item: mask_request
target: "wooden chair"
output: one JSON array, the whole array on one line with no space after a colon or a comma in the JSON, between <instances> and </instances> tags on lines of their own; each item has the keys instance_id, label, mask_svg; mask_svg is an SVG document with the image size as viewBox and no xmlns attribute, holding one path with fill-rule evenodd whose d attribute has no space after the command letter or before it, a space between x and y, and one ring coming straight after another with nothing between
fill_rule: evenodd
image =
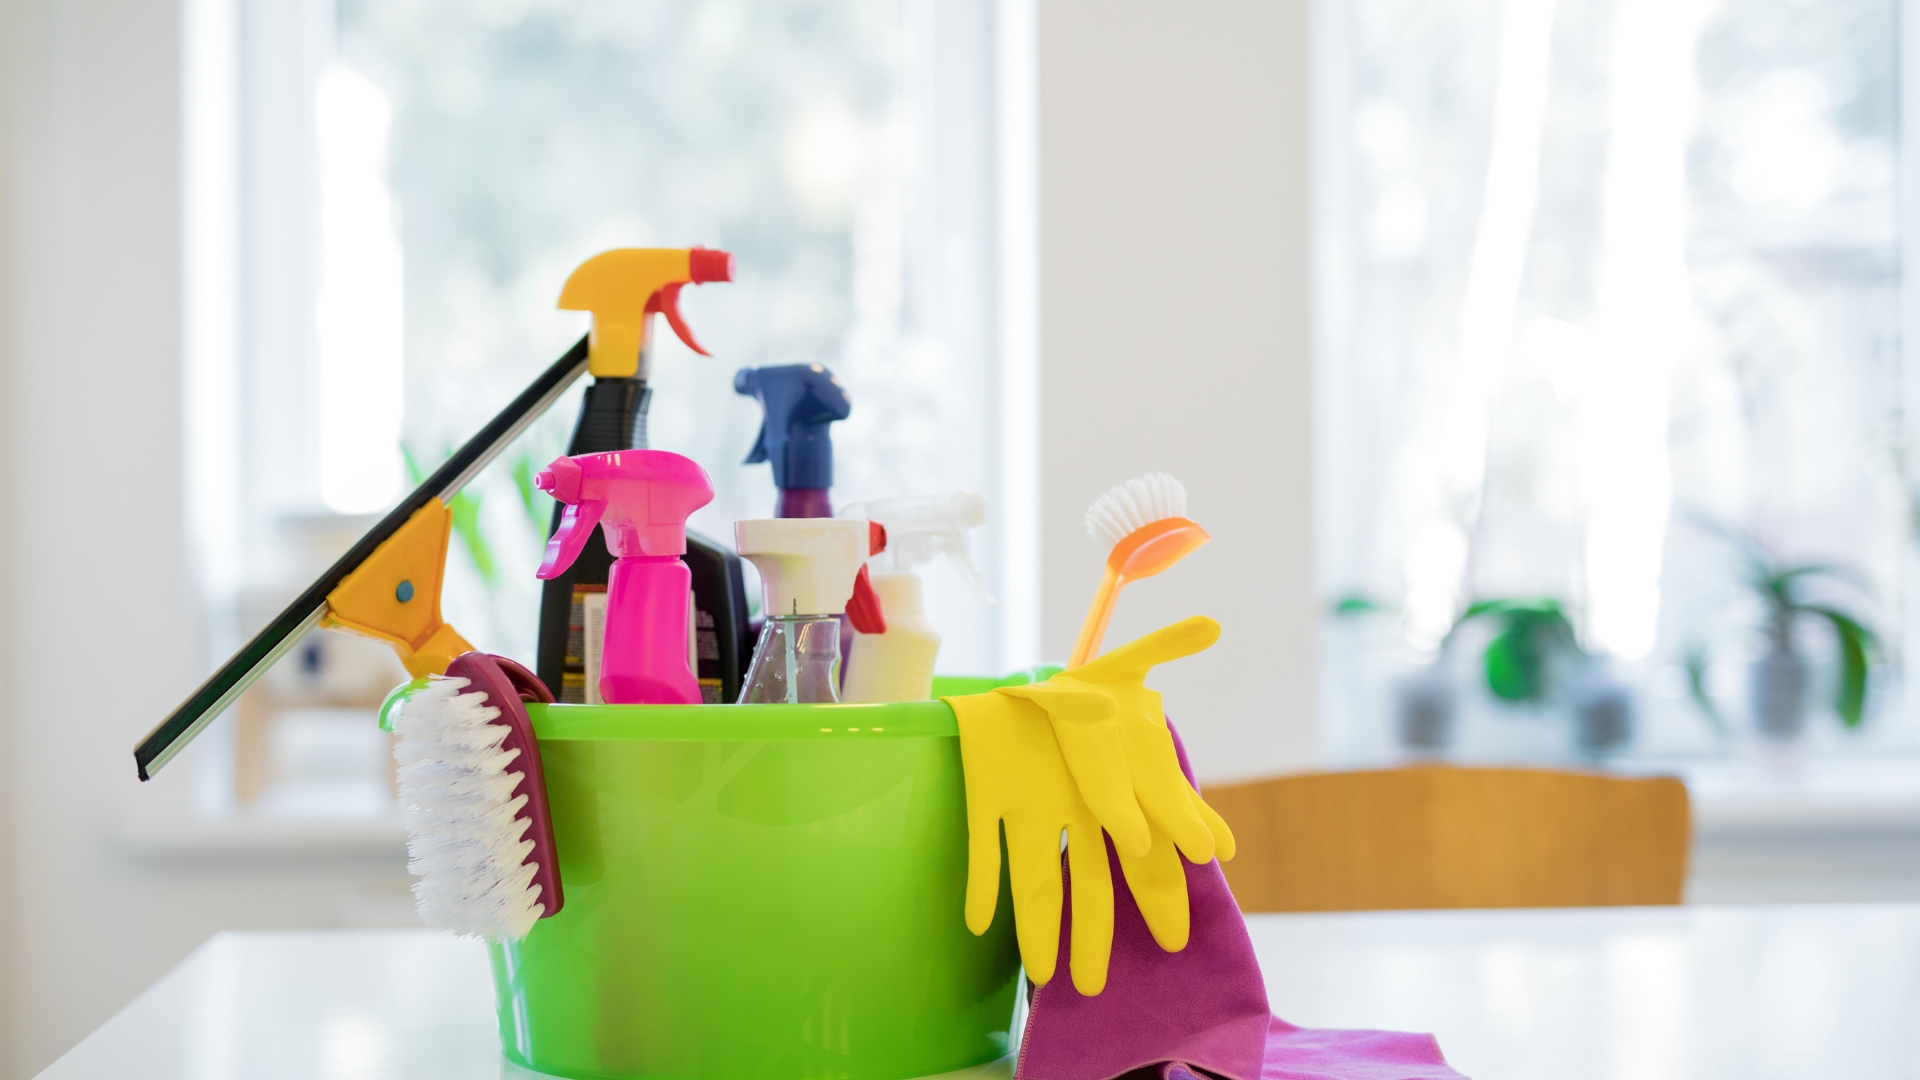
<instances>
[{"instance_id":1,"label":"wooden chair","mask_svg":"<svg viewBox=\"0 0 1920 1080\"><path fill-rule=\"evenodd\" d=\"M1207 788L1204 796L1234 830L1239 852L1222 868L1244 912L1679 904L1681 899L1690 837L1688 796L1676 778L1624 779L1585 773L1523 769L1420 766L1387 770L1306 774Z\"/></svg>"}]
</instances>

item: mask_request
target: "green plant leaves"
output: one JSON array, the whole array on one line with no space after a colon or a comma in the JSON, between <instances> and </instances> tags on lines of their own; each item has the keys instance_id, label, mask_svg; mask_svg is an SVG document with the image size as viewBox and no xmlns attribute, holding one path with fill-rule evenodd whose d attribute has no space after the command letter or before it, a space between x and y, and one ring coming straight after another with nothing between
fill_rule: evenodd
<instances>
[{"instance_id":1,"label":"green plant leaves","mask_svg":"<svg viewBox=\"0 0 1920 1080\"><path fill-rule=\"evenodd\" d=\"M498 580L498 569L489 543L482 530L480 519L481 497L471 486L456 492L448 504L454 533L461 541L483 583L491 588ZM425 480L427 473L421 466L410 448L403 444L402 452L406 470L413 485L417 486ZM442 455L443 460L451 455L451 451Z\"/></svg>"},{"instance_id":2,"label":"green plant leaves","mask_svg":"<svg viewBox=\"0 0 1920 1080\"><path fill-rule=\"evenodd\" d=\"M1472 604L1461 614L1448 634L1449 641L1464 623L1477 618L1497 618L1498 628L1482 656L1489 691L1506 701L1534 703L1545 700L1555 694L1564 662L1582 655L1573 628L1559 601L1550 598L1488 599Z\"/></svg>"},{"instance_id":3,"label":"green plant leaves","mask_svg":"<svg viewBox=\"0 0 1920 1080\"><path fill-rule=\"evenodd\" d=\"M1724 739L1729 735L1728 725L1713 700L1707 685L1707 674L1709 666L1709 654L1706 646L1697 643L1688 647L1684 659L1684 664L1689 696L1695 706L1711 724L1719 736Z\"/></svg>"},{"instance_id":4,"label":"green plant leaves","mask_svg":"<svg viewBox=\"0 0 1920 1080\"><path fill-rule=\"evenodd\" d=\"M1388 610L1386 606L1362 594L1355 593L1342 596L1331 605L1330 613L1337 617L1344 617L1361 615Z\"/></svg>"},{"instance_id":5,"label":"green plant leaves","mask_svg":"<svg viewBox=\"0 0 1920 1080\"><path fill-rule=\"evenodd\" d=\"M1848 615L1836 609L1818 606L1804 606L1800 610L1826 619L1834 628L1840 649L1841 669L1835 704L1836 710L1847 727L1858 728L1863 720L1870 654L1876 649L1876 640L1872 631Z\"/></svg>"},{"instance_id":6,"label":"green plant leaves","mask_svg":"<svg viewBox=\"0 0 1920 1080\"><path fill-rule=\"evenodd\" d=\"M544 535L549 526L549 519L555 504L536 488L534 478L538 470L530 450L522 449L510 462L511 475L524 510L537 535Z\"/></svg>"}]
</instances>

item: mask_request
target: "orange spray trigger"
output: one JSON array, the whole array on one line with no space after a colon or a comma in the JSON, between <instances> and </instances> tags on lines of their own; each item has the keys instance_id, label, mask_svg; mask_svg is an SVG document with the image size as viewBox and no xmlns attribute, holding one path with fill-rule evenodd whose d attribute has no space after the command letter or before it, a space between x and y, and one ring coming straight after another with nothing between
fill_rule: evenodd
<instances>
[{"instance_id":1,"label":"orange spray trigger","mask_svg":"<svg viewBox=\"0 0 1920 1080\"><path fill-rule=\"evenodd\" d=\"M863 634L884 634L887 628L882 604L871 583L868 567L863 563L856 576L853 593L846 606L846 612L855 630ZM885 527L878 521L869 521L869 556L876 555L886 550L887 540Z\"/></svg>"}]
</instances>

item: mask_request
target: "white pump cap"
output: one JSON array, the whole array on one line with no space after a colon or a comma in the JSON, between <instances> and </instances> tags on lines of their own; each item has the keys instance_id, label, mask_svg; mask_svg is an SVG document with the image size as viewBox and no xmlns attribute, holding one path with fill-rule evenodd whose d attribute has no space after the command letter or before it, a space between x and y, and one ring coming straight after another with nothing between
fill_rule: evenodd
<instances>
[{"instance_id":1,"label":"white pump cap","mask_svg":"<svg viewBox=\"0 0 1920 1080\"><path fill-rule=\"evenodd\" d=\"M878 521L887 531L887 547L884 556L890 569L911 571L930 563L936 556L945 555L980 596L988 603L995 602L977 565L972 560L967 542L967 531L985 524L988 519L987 498L976 492L962 491L945 494L874 500L851 505L841 510L842 517Z\"/></svg>"},{"instance_id":2,"label":"white pump cap","mask_svg":"<svg viewBox=\"0 0 1920 1080\"><path fill-rule=\"evenodd\" d=\"M869 554L869 522L838 518L743 519L735 523L736 551L755 565L763 581L764 614L771 616L842 614L852 594L856 575Z\"/></svg>"}]
</instances>

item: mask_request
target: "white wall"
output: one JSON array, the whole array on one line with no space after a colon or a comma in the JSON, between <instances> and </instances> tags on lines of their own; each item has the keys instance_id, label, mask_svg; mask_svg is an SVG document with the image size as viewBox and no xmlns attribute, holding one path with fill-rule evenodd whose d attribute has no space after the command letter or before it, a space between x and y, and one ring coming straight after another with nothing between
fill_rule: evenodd
<instances>
[{"instance_id":1,"label":"white wall","mask_svg":"<svg viewBox=\"0 0 1920 1080\"><path fill-rule=\"evenodd\" d=\"M158 824L184 818L192 779L190 754L149 785L136 782L130 748L205 674L182 535L179 267L178 38L176 5L154 0L19 0L7 8L9 112L4 442L0 442L11 512L5 555L7 679L0 697L7 744L0 771L10 822L4 846L11 878L4 971L10 990L0 1075L33 1075L219 927L323 926L340 919L342 897L404 879L398 859L185 861L132 854L114 837L128 819Z\"/></svg>"},{"instance_id":2,"label":"white wall","mask_svg":"<svg viewBox=\"0 0 1920 1080\"><path fill-rule=\"evenodd\" d=\"M1138 0L1044 0L1039 5L1040 190L1043 498L1043 645L1046 656L1067 656L1106 557L1082 529L1084 511L1109 485L1146 471L1167 471L1187 484L1192 515L1216 540L1167 573L1127 588L1106 641L1111 646L1193 613L1212 615L1223 624L1223 640L1206 654L1171 665L1156 680L1205 780L1244 777L1309 763L1315 751L1312 685L1315 615L1311 573L1309 445L1307 0L1216 0L1176 5Z\"/></svg>"},{"instance_id":3,"label":"white wall","mask_svg":"<svg viewBox=\"0 0 1920 1080\"><path fill-rule=\"evenodd\" d=\"M7 256L0 259L0 417L8 417L11 321L12 208L11 128L14 78L20 56L18 22L12 4L0 3L0 252ZM11 1046L11 980L6 974L14 970L12 948L13 801L9 793L10 771L6 764L14 760L9 709L5 701L5 688L13 684L8 620L0 619L0 1078L9 1075L7 1047ZM10 471L4 442L0 440L0 613L12 609L10 544L11 522Z\"/></svg>"}]
</instances>

